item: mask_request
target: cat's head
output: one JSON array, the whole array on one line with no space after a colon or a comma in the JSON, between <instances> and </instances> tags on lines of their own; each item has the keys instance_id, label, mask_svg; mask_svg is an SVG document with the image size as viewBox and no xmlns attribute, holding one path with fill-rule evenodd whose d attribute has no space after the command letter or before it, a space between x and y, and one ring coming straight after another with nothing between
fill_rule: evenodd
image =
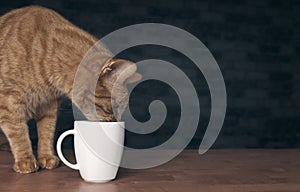
<instances>
[{"instance_id":1,"label":"cat's head","mask_svg":"<svg viewBox=\"0 0 300 192\"><path fill-rule=\"evenodd\" d=\"M136 64L127 60L117 59L111 59L102 67L99 79L98 80L95 92L95 103L96 107L97 115L100 121L119 121L128 104L129 97L127 88L127 84L136 82L140 80L142 76L136 72L137 68Z\"/></svg>"}]
</instances>

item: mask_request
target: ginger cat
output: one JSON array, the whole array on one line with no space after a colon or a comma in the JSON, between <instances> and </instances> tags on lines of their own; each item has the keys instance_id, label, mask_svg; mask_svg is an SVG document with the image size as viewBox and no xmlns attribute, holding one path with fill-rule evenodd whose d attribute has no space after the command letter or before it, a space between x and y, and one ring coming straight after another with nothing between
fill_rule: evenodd
<instances>
[{"instance_id":1,"label":"ginger cat","mask_svg":"<svg viewBox=\"0 0 300 192\"><path fill-rule=\"evenodd\" d=\"M80 98L72 98L73 81L78 67L85 54L98 40L93 36L73 25L57 13L49 9L37 6L30 6L11 11L0 17L0 127L8 140L15 160L13 168L16 172L23 173L35 172L40 168L52 169L58 166L60 160L54 155L53 142L59 99L66 94L80 110L84 108L84 104L80 104ZM81 99L86 103L92 101L84 97L94 97L98 117L87 116L88 120L113 121L119 120L128 103L128 95L126 87L126 83L139 81L141 77L136 71L136 65L128 60L113 59L111 54L103 45L97 47L101 56L91 71L91 75L98 75L99 79L95 91L86 94L82 89ZM33 154L27 126L27 121L32 118L36 120L38 132L38 156L37 161ZM111 92L113 84L118 92L112 96ZM115 83L122 72L123 81ZM112 100L114 111L118 111L113 115ZM132 70L124 70L127 66Z\"/></svg>"}]
</instances>

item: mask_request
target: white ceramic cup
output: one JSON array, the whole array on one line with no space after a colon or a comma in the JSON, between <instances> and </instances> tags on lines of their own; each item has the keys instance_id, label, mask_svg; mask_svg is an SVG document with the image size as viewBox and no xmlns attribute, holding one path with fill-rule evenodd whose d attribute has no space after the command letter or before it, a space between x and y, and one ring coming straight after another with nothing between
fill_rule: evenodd
<instances>
[{"instance_id":1,"label":"white ceramic cup","mask_svg":"<svg viewBox=\"0 0 300 192\"><path fill-rule=\"evenodd\" d=\"M121 160L124 146L125 122L102 122L80 121L75 121L73 130L69 130L63 133L59 138L57 144L57 152L59 157L64 164L73 169L79 170L81 176L85 181L92 182L106 182L115 179ZM66 160L62 153L61 149L61 145L63 140L66 136L71 134L75 135L74 136L74 141L75 157L77 162L76 164L72 164Z\"/></svg>"}]
</instances>

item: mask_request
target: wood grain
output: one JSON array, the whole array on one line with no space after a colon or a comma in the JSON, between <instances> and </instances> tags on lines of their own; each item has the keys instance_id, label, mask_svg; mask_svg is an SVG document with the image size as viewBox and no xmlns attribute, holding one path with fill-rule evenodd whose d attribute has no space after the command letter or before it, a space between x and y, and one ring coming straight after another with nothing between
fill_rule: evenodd
<instances>
[{"instance_id":1,"label":"wood grain","mask_svg":"<svg viewBox=\"0 0 300 192\"><path fill-rule=\"evenodd\" d=\"M241 191L242 192L300 192L300 150L211 150L207 153L201 156L194 150L188 150L183 152L177 157L165 165L149 169L139 170L120 169L117 179L105 184L93 184L87 183L81 179L78 172L70 169L62 164L58 169L50 170L42 170L36 173L25 175L21 175L14 172L11 168L13 161L12 153L6 152L0 152L0 191L60 191L65 192L69 191L88 192L100 191L111 192L180 192L184 191L227 192ZM74 159L70 150L67 153L70 159Z\"/></svg>"}]
</instances>

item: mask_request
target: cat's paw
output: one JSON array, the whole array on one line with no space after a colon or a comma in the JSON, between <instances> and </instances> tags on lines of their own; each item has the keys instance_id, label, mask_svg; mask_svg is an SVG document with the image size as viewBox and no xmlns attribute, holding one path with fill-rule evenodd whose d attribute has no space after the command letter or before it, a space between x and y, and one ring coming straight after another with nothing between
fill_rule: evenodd
<instances>
[{"instance_id":1,"label":"cat's paw","mask_svg":"<svg viewBox=\"0 0 300 192\"><path fill-rule=\"evenodd\" d=\"M41 168L52 169L56 168L59 164L59 160L60 161L58 157L53 155L45 155L47 156L43 156L39 157L38 161Z\"/></svg>"},{"instance_id":2,"label":"cat's paw","mask_svg":"<svg viewBox=\"0 0 300 192\"><path fill-rule=\"evenodd\" d=\"M13 167L14 171L16 171L16 172L24 174L29 173L36 172L39 168L38 164L35 158L34 157L30 157L16 162L15 163Z\"/></svg>"}]
</instances>

